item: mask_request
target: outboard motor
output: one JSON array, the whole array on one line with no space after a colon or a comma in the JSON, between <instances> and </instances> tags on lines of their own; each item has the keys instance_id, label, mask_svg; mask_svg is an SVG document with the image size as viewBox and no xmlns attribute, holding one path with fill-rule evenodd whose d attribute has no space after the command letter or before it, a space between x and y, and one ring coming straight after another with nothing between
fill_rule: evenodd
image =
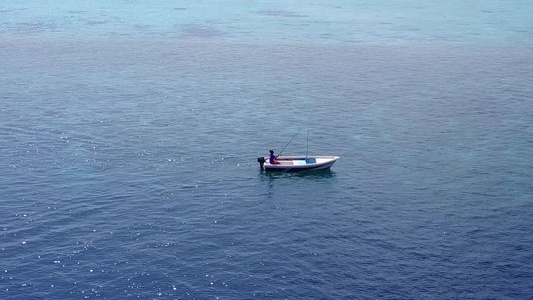
<instances>
[{"instance_id":1,"label":"outboard motor","mask_svg":"<svg viewBox=\"0 0 533 300\"><path fill-rule=\"evenodd\" d=\"M260 163L261 170L265 170L264 169L265 158L263 157L258 157L257 161Z\"/></svg>"}]
</instances>

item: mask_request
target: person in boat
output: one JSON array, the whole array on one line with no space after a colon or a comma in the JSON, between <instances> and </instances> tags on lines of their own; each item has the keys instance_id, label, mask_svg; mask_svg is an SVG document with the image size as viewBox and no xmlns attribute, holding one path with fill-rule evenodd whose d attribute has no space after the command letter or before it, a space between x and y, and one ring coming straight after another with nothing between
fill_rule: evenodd
<instances>
[{"instance_id":1,"label":"person in boat","mask_svg":"<svg viewBox=\"0 0 533 300\"><path fill-rule=\"evenodd\" d=\"M270 164L281 164L277 161L277 157L274 155L274 151L273 150L269 150L270 154L269 161Z\"/></svg>"}]
</instances>

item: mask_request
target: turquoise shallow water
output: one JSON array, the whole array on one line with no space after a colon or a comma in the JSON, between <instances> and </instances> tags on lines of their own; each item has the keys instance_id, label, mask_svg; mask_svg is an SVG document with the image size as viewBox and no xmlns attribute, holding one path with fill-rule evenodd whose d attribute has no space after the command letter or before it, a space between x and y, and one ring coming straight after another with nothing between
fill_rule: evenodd
<instances>
[{"instance_id":1,"label":"turquoise shallow water","mask_svg":"<svg viewBox=\"0 0 533 300\"><path fill-rule=\"evenodd\" d=\"M531 295L533 224L531 175L533 68L531 41L530 5L526 1L436 4L334 1L323 5L300 1L160 2L156 5L139 2L16 2L0 5L0 169L0 299L156 298L167 299L423 299L527 299ZM309 174L261 174L256 159L272 148L279 152L298 130L303 130L283 153L305 153L308 122L310 154L342 156L329 172Z\"/></svg>"},{"instance_id":2,"label":"turquoise shallow water","mask_svg":"<svg viewBox=\"0 0 533 300\"><path fill-rule=\"evenodd\" d=\"M264 44L335 44L348 45L364 43L380 44L385 43L441 42L456 43L523 43L531 45L533 24L530 17L533 9L529 0L499 1L448 1L444 3L427 3L423 1L353 1L337 0L320 3L298 0L279 1L275 0L247 1L240 0L222 1L158 1L154 3L127 0L117 1L32 1L11 1L0 6L0 32L17 36L40 35L52 36L103 37L130 36L148 38L163 36L176 39L185 38L216 38L239 42Z\"/></svg>"}]
</instances>

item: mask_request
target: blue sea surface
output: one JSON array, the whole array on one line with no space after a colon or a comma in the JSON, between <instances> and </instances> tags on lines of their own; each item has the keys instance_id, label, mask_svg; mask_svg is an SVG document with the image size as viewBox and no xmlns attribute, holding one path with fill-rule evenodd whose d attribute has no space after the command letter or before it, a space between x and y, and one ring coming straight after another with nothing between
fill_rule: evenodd
<instances>
[{"instance_id":1,"label":"blue sea surface","mask_svg":"<svg viewBox=\"0 0 533 300\"><path fill-rule=\"evenodd\" d=\"M0 3L0 299L518 299L531 299L533 292L533 158L533 4L529 1L401 1L335 0L319 3L299 0L217 1L13 1ZM256 157L268 155L269 148L287 155L304 155L308 147L310 155L337 155L341 157L328 172L268 174L260 170Z\"/></svg>"}]
</instances>

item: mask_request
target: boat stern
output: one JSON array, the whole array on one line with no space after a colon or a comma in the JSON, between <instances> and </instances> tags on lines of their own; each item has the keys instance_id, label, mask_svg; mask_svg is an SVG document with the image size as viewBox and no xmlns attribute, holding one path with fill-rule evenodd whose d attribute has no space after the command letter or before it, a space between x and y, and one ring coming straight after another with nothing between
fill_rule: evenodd
<instances>
[{"instance_id":1,"label":"boat stern","mask_svg":"<svg viewBox=\"0 0 533 300\"><path fill-rule=\"evenodd\" d=\"M264 170L264 165L266 160L265 157L258 157L257 160L259 162L261 170Z\"/></svg>"}]
</instances>

